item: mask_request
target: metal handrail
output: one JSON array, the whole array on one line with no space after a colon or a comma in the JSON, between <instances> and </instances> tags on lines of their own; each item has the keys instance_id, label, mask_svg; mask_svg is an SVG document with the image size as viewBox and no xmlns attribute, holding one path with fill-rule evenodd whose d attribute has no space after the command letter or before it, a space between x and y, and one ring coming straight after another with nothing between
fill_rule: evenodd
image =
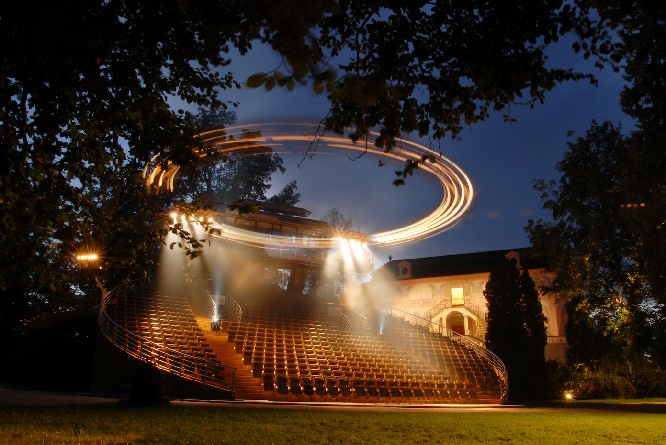
<instances>
[{"instance_id":1,"label":"metal handrail","mask_svg":"<svg viewBox=\"0 0 666 445\"><path fill-rule=\"evenodd\" d=\"M482 341L473 337L458 334L453 331L449 331L448 334L451 340L458 342L475 351L477 355L485 358L493 367L497 374L500 388L500 399L501 403L505 403L507 401L509 388L508 377L508 370L500 358L490 350L486 348Z\"/></svg>"},{"instance_id":2,"label":"metal handrail","mask_svg":"<svg viewBox=\"0 0 666 445\"><path fill-rule=\"evenodd\" d=\"M429 315L431 319L437 314L443 310L453 308L452 304L451 304L450 300L444 300L429 310ZM463 307L475 315L479 318L482 318L480 314L480 309L471 305L467 303L463 303Z\"/></svg>"},{"instance_id":3,"label":"metal handrail","mask_svg":"<svg viewBox=\"0 0 666 445\"><path fill-rule=\"evenodd\" d=\"M215 388L229 391L234 395L236 368L219 362L190 355L151 340L128 330L116 322L106 311L108 305L125 295L128 290L137 287L138 283L147 284L150 279L141 279L122 284L108 293L103 300L100 309L99 324L102 334L115 346L137 359L154 365L158 369L165 371L191 381Z\"/></svg>"},{"instance_id":4,"label":"metal handrail","mask_svg":"<svg viewBox=\"0 0 666 445\"><path fill-rule=\"evenodd\" d=\"M330 303L328 306L328 313L327 311L328 318L342 330L349 331L351 327L351 323L350 319L347 315L343 313L342 309Z\"/></svg>"},{"instance_id":5,"label":"metal handrail","mask_svg":"<svg viewBox=\"0 0 666 445\"><path fill-rule=\"evenodd\" d=\"M346 330L353 329L360 331L367 331L371 329L370 323L366 317L348 306L344 304L328 303L329 312L329 316L333 316L329 310L333 310L339 313L347 321L341 321L342 325L346 326Z\"/></svg>"},{"instance_id":6,"label":"metal handrail","mask_svg":"<svg viewBox=\"0 0 666 445\"><path fill-rule=\"evenodd\" d=\"M411 324L423 327L429 331L439 334L443 334L441 327L437 324L429 320L389 306L387 305L382 305L381 308L382 311L397 318L403 319Z\"/></svg>"},{"instance_id":7,"label":"metal handrail","mask_svg":"<svg viewBox=\"0 0 666 445\"><path fill-rule=\"evenodd\" d=\"M212 293L208 291L208 297L209 297L208 301L207 314L211 319L215 320L219 318L218 307L217 303L216 303Z\"/></svg>"},{"instance_id":8,"label":"metal handrail","mask_svg":"<svg viewBox=\"0 0 666 445\"><path fill-rule=\"evenodd\" d=\"M242 321L242 308L238 302L230 295L225 295L225 309L224 314L220 313L218 304L215 300L213 292L207 291L209 299L208 304L208 314L212 320L218 320L224 318L230 321Z\"/></svg>"},{"instance_id":9,"label":"metal handrail","mask_svg":"<svg viewBox=\"0 0 666 445\"><path fill-rule=\"evenodd\" d=\"M431 320L437 314L443 310L452 307L450 299L449 300L445 300L441 302L429 310L429 316Z\"/></svg>"},{"instance_id":10,"label":"metal handrail","mask_svg":"<svg viewBox=\"0 0 666 445\"><path fill-rule=\"evenodd\" d=\"M345 305L343 305L348 312L351 316L350 319L353 327L354 327L361 331L366 331L371 329L371 325L367 317L352 309Z\"/></svg>"},{"instance_id":11,"label":"metal handrail","mask_svg":"<svg viewBox=\"0 0 666 445\"><path fill-rule=\"evenodd\" d=\"M508 371L506 367L499 357L491 351L479 340L473 337L458 334L448 329L445 334L441 332L441 328L436 324L423 318L383 304L381 308L384 312L396 317L401 318L415 325L421 326L427 329L431 332L435 332L447 336L452 340L456 341L474 350L477 355L486 358L493 367L498 376L501 403L505 403L508 397Z\"/></svg>"},{"instance_id":12,"label":"metal handrail","mask_svg":"<svg viewBox=\"0 0 666 445\"><path fill-rule=\"evenodd\" d=\"M480 314L480 309L469 304L465 303L464 303L463 307L475 315L480 319L482 318Z\"/></svg>"},{"instance_id":13,"label":"metal handrail","mask_svg":"<svg viewBox=\"0 0 666 445\"><path fill-rule=\"evenodd\" d=\"M242 312L243 314L242 308L240 305L233 297L229 296L228 298L226 316L231 321L242 321Z\"/></svg>"}]
</instances>

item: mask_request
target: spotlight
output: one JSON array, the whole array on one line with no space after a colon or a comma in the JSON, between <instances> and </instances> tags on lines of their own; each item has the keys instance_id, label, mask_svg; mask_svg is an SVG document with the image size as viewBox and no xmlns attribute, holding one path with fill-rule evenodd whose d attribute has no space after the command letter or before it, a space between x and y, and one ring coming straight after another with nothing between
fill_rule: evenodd
<instances>
[{"instance_id":1,"label":"spotlight","mask_svg":"<svg viewBox=\"0 0 666 445\"><path fill-rule=\"evenodd\" d=\"M343 260L348 263L351 264L352 258L352 252L350 248L350 244L348 240L340 238L337 238L338 246L338 248L341 254Z\"/></svg>"},{"instance_id":2,"label":"spotlight","mask_svg":"<svg viewBox=\"0 0 666 445\"><path fill-rule=\"evenodd\" d=\"M573 401L574 397L572 392L570 391L565 391L564 394L564 400L568 402Z\"/></svg>"},{"instance_id":3,"label":"spotlight","mask_svg":"<svg viewBox=\"0 0 666 445\"><path fill-rule=\"evenodd\" d=\"M213 318L211 322L211 331L216 331L214 332L220 331L220 321L217 317L213 317Z\"/></svg>"}]
</instances>

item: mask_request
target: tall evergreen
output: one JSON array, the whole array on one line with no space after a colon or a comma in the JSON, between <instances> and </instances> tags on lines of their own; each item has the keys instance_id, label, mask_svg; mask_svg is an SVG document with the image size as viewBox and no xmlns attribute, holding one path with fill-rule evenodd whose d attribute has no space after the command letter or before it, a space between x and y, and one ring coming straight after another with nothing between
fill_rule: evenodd
<instances>
[{"instance_id":1,"label":"tall evergreen","mask_svg":"<svg viewBox=\"0 0 666 445\"><path fill-rule=\"evenodd\" d=\"M531 361L534 368L541 368L545 362L545 349L547 342L546 320L540 300L538 291L534 282L530 276L527 270L523 270L520 277L520 284L522 296L523 314L527 337L526 337L530 361Z\"/></svg>"},{"instance_id":2,"label":"tall evergreen","mask_svg":"<svg viewBox=\"0 0 666 445\"><path fill-rule=\"evenodd\" d=\"M488 326L486 336L486 346L503 360L507 366L512 362L516 350L524 349L516 344L522 337L521 332L523 328L520 300L519 270L510 261L505 261L496 267L490 274L484 293L487 301L488 313Z\"/></svg>"},{"instance_id":3,"label":"tall evergreen","mask_svg":"<svg viewBox=\"0 0 666 445\"><path fill-rule=\"evenodd\" d=\"M509 372L509 397L513 399L535 397L540 395L539 387L542 380L545 360L546 333L544 324L545 320L539 299L539 294L533 281L526 270L521 273L516 267L514 263L507 260L498 265L491 273L484 292L488 308L488 328L486 336L486 346L501 358Z\"/></svg>"}]
</instances>

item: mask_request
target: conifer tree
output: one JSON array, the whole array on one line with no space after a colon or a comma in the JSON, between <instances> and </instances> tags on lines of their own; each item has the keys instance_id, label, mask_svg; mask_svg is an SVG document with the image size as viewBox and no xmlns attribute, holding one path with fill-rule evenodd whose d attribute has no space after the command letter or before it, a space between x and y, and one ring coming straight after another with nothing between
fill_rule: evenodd
<instances>
[{"instance_id":1,"label":"conifer tree","mask_svg":"<svg viewBox=\"0 0 666 445\"><path fill-rule=\"evenodd\" d=\"M523 349L515 343L523 336L519 334L523 331L520 300L519 271L512 263L505 261L494 269L491 273L484 292L487 301L488 313L488 327L486 337L486 346L503 360L507 366L512 362L516 350Z\"/></svg>"},{"instance_id":2,"label":"conifer tree","mask_svg":"<svg viewBox=\"0 0 666 445\"><path fill-rule=\"evenodd\" d=\"M542 380L545 358L546 333L544 324L545 318L543 314L536 286L526 270L519 272L514 263L507 260L498 265L491 273L484 292L488 308L488 328L486 336L486 346L502 360L509 371L509 397L514 399L536 397L539 393L539 384Z\"/></svg>"},{"instance_id":3,"label":"conifer tree","mask_svg":"<svg viewBox=\"0 0 666 445\"><path fill-rule=\"evenodd\" d=\"M539 293L534 282L530 276L527 270L523 270L520 277L520 284L521 288L525 327L527 338L529 357L532 362L532 368L540 368L545 362L545 347L547 343L546 320L539 297Z\"/></svg>"}]
</instances>

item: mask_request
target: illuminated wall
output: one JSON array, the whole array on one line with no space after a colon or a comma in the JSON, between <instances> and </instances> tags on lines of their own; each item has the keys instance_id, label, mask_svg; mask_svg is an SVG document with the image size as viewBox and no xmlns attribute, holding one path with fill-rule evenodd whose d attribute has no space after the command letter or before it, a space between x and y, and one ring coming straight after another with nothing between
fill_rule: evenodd
<instances>
[{"instance_id":1,"label":"illuminated wall","mask_svg":"<svg viewBox=\"0 0 666 445\"><path fill-rule=\"evenodd\" d=\"M397 261L393 268L394 273L376 272L372 284L377 292L383 294L385 304L416 316L427 319L446 330L451 330L484 340L487 324L487 311L486 300L483 293L490 274L489 269L481 272L450 274L446 271L440 274L433 272L419 274L416 268L426 259ZM545 358L563 361L566 344L565 334L566 312L563 303L557 301L556 295L541 293L540 298L544 314L547 320L546 324L548 339ZM552 283L554 274L541 268L529 268L529 273L538 288ZM508 258L515 251L507 253Z\"/></svg>"}]
</instances>

